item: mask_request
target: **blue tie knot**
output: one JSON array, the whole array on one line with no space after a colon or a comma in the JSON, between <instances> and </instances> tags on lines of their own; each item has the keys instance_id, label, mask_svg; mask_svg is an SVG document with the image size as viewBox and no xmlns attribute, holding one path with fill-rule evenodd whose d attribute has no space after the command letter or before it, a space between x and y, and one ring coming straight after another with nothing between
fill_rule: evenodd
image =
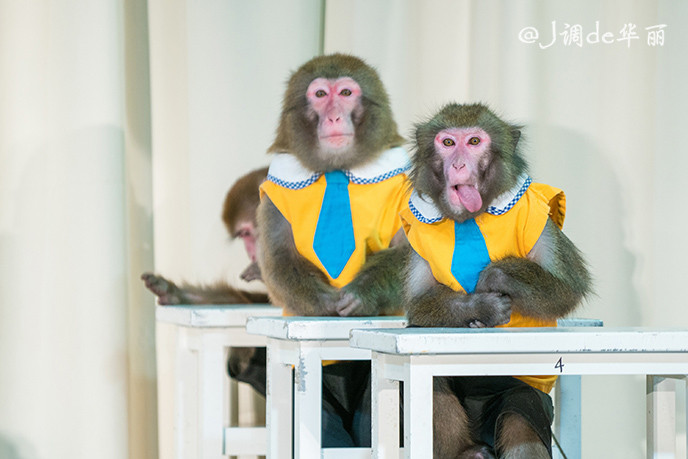
<instances>
[{"instance_id":1,"label":"blue tie knot","mask_svg":"<svg viewBox=\"0 0 688 459\"><path fill-rule=\"evenodd\" d=\"M348 184L349 180L347 176L343 171L339 170L336 170L325 173L326 181L327 185L335 185Z\"/></svg>"}]
</instances>

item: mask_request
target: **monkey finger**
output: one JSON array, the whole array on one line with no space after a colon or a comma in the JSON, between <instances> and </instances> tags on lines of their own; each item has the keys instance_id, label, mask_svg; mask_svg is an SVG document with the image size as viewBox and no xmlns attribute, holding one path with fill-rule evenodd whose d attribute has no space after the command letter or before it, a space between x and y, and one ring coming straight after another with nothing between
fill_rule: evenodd
<instances>
[{"instance_id":1,"label":"monkey finger","mask_svg":"<svg viewBox=\"0 0 688 459\"><path fill-rule=\"evenodd\" d=\"M335 309L337 313L341 316L348 316L353 314L359 307L361 303L359 299L353 294L349 292L343 292L341 298L335 305Z\"/></svg>"}]
</instances>

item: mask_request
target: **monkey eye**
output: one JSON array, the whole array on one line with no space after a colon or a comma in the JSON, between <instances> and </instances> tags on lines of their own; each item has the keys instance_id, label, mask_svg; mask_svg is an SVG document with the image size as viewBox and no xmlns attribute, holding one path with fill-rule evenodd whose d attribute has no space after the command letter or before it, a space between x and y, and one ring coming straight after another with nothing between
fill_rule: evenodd
<instances>
[{"instance_id":1,"label":"monkey eye","mask_svg":"<svg viewBox=\"0 0 688 459\"><path fill-rule=\"evenodd\" d=\"M325 90L320 89L315 92L315 96L319 98L325 97L327 94Z\"/></svg>"},{"instance_id":2,"label":"monkey eye","mask_svg":"<svg viewBox=\"0 0 688 459\"><path fill-rule=\"evenodd\" d=\"M442 142L444 146L454 146L455 144L454 140L453 140L449 138L445 138Z\"/></svg>"},{"instance_id":3,"label":"monkey eye","mask_svg":"<svg viewBox=\"0 0 688 459\"><path fill-rule=\"evenodd\" d=\"M349 96L353 93L352 92L350 89L343 89L340 93L340 95L348 97Z\"/></svg>"},{"instance_id":4,"label":"monkey eye","mask_svg":"<svg viewBox=\"0 0 688 459\"><path fill-rule=\"evenodd\" d=\"M479 137L471 137L469 140L469 144L474 145L478 145L480 142L481 141Z\"/></svg>"}]
</instances>

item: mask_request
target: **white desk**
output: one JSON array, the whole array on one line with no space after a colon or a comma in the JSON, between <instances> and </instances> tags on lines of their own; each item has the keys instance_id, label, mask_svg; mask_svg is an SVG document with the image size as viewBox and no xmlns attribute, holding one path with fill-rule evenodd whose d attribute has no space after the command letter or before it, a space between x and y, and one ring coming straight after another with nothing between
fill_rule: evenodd
<instances>
[{"instance_id":1,"label":"white desk","mask_svg":"<svg viewBox=\"0 0 688 459\"><path fill-rule=\"evenodd\" d=\"M374 458L397 457L399 445L399 405L398 382L404 381L404 458L432 458L432 431L426 427L432 424L432 377L470 375L620 375L647 374L648 431L648 457L675 457L674 378L688 376L688 330L664 330L621 328L562 328L491 329L458 329L420 328L385 330L352 330L351 347L372 351L372 438Z\"/></svg>"},{"instance_id":2,"label":"white desk","mask_svg":"<svg viewBox=\"0 0 688 459\"><path fill-rule=\"evenodd\" d=\"M255 305L188 305L156 307L156 321L178 326L178 339L176 352L175 425L177 458L216 459L239 454L265 454L266 435L264 427L242 428L225 426L224 413L229 412L232 402L227 385L227 347L264 347L266 342L264 337L246 334L245 327L248 318L254 316L280 316L283 310L270 305Z\"/></svg>"},{"instance_id":3,"label":"white desk","mask_svg":"<svg viewBox=\"0 0 688 459\"><path fill-rule=\"evenodd\" d=\"M267 395L268 459L292 458L292 428L294 437L293 452L295 458L344 457L351 459L370 456L370 448L329 448L321 450L322 360L369 360L372 353L368 350L349 347L349 337L352 329L404 327L407 321L401 317L372 317L352 318L330 317L283 317L279 318L250 318L246 326L248 333L256 333L267 337ZM294 371L293 406L292 412L292 367ZM292 414L294 422L292 427Z\"/></svg>"}]
</instances>

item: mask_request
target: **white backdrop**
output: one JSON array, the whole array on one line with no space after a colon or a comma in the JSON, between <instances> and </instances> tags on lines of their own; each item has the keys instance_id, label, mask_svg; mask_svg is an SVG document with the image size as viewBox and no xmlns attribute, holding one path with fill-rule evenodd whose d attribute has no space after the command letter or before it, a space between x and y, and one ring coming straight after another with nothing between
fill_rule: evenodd
<instances>
[{"instance_id":1,"label":"white backdrop","mask_svg":"<svg viewBox=\"0 0 688 459\"><path fill-rule=\"evenodd\" d=\"M167 458L171 447L170 394L163 383L158 399L155 382L169 378L169 331L158 329L159 365L156 372L154 302L137 277L151 268L177 279L211 281L223 277L235 283L247 261L240 244L229 244L219 216L225 192L236 177L269 161L266 151L276 128L283 88L290 71L320 51L321 0L261 1L106 0L96 3L77 0L0 0L0 405L0 459ZM356 53L378 69L389 92L400 131L410 134L413 124L449 101L484 101L511 120L524 124L533 177L566 190L568 203L565 231L587 256L595 278L596 292L579 314L603 319L608 326L688 326L688 313L680 284L685 281L688 243L682 233L688 221L680 205L688 161L685 144L679 140L688 117L688 3L671 0L500 1L438 0L334 0L325 2L323 50ZM644 458L644 379L631 377L584 379L584 457ZM663 46L649 46L647 27L665 24ZM518 34L530 26L541 35L532 44L521 41ZM582 47L566 41L579 24L583 31ZM631 23L638 39L604 42L621 39Z\"/></svg>"}]
</instances>

